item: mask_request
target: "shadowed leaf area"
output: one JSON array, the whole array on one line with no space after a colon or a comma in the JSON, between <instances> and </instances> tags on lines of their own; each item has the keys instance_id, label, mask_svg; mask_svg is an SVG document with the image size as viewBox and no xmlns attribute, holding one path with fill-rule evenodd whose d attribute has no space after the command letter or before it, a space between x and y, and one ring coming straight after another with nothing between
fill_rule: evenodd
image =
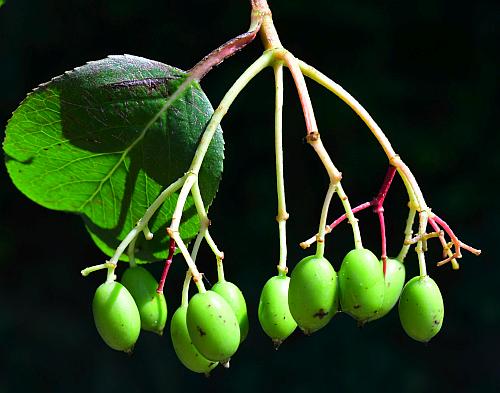
<instances>
[{"instance_id":1,"label":"shadowed leaf area","mask_svg":"<svg viewBox=\"0 0 500 393\"><path fill-rule=\"evenodd\" d=\"M157 62L134 56L124 55L110 57L79 67L40 86L27 97L17 109L8 123L4 145L7 169L15 185L27 196L37 203L47 208L81 214L91 236L102 251L110 255L162 190L185 173L188 169L202 133L213 112L212 106L197 83L193 84L170 108L148 127L149 123L185 78L186 73L176 68ZM177 198L174 193L150 221L150 229L156 235L152 241L145 241L142 236L138 237L136 258L141 262L150 262L167 256L168 242L165 230L171 218ZM200 172L199 182L205 205L210 205L216 193L223 169L223 136L219 128L209 148ZM180 231L182 238L188 241L197 234L199 223L192 199L188 198Z\"/></svg>"}]
</instances>

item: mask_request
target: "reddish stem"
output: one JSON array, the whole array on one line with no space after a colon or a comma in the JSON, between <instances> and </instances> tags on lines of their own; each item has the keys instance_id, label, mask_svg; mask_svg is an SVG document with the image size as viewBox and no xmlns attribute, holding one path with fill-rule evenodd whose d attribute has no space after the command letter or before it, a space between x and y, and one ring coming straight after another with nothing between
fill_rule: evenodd
<instances>
[{"instance_id":1,"label":"reddish stem","mask_svg":"<svg viewBox=\"0 0 500 393\"><path fill-rule=\"evenodd\" d=\"M386 235L385 226L384 211L383 204L393 180L396 172L396 167L392 166L389 166L385 177L382 185L377 195L372 202L374 212L377 213L379 219L381 236L381 258L383 265L383 271L384 277L386 272L387 255L386 244Z\"/></svg>"},{"instance_id":2,"label":"reddish stem","mask_svg":"<svg viewBox=\"0 0 500 393\"><path fill-rule=\"evenodd\" d=\"M218 65L226 59L242 49L251 42L253 41L260 29L262 21L260 18L257 24L253 30L241 34L225 43L210 53L197 63L189 72L190 76L199 81L214 67Z\"/></svg>"},{"instance_id":3,"label":"reddish stem","mask_svg":"<svg viewBox=\"0 0 500 393\"><path fill-rule=\"evenodd\" d=\"M448 235L453 243L454 244L456 257L460 258L461 257L460 248L460 242L448 224L443 220L436 215L434 214L432 218L435 222L443 228L443 229Z\"/></svg>"},{"instance_id":4,"label":"reddish stem","mask_svg":"<svg viewBox=\"0 0 500 393\"><path fill-rule=\"evenodd\" d=\"M385 177L383 183L375 200L377 204L377 205L382 206L386 197L395 175L397 169L393 166L389 166Z\"/></svg>"},{"instance_id":5,"label":"reddish stem","mask_svg":"<svg viewBox=\"0 0 500 393\"><path fill-rule=\"evenodd\" d=\"M330 231L332 230L343 221L347 218L346 214L343 214L332 223L333 224L328 225ZM366 202L352 209L352 213L356 213L369 207L372 206L372 202Z\"/></svg>"},{"instance_id":6,"label":"reddish stem","mask_svg":"<svg viewBox=\"0 0 500 393\"><path fill-rule=\"evenodd\" d=\"M443 248L443 258L446 258L447 256L446 250L447 248L447 243L444 237L444 235L440 235L439 238L440 241ZM431 218L429 218L428 221L434 230L434 231L439 232L441 231L441 229L435 221Z\"/></svg>"},{"instance_id":7,"label":"reddish stem","mask_svg":"<svg viewBox=\"0 0 500 393\"><path fill-rule=\"evenodd\" d=\"M172 262L173 256L176 249L176 246L175 241L172 237L170 240L169 253L165 263L161 278L157 289L157 293L162 294L170 266Z\"/></svg>"},{"instance_id":8,"label":"reddish stem","mask_svg":"<svg viewBox=\"0 0 500 393\"><path fill-rule=\"evenodd\" d=\"M386 245L386 240L385 225L383 204L393 180L397 169L393 166L389 166L381 187L376 197L372 201L364 203L352 209L353 213L363 210L373 205L373 210L378 216L380 225L381 239L381 259L383 263L383 271L385 277L387 256ZM345 213L343 215L336 219L333 223L328 226L330 231L347 218Z\"/></svg>"},{"instance_id":9,"label":"reddish stem","mask_svg":"<svg viewBox=\"0 0 500 393\"><path fill-rule=\"evenodd\" d=\"M384 213L383 215L384 210L382 206L379 206L375 208L379 219L381 236L381 258L383 265L383 272L385 278L386 270L387 256L386 243L385 222L384 217Z\"/></svg>"},{"instance_id":10,"label":"reddish stem","mask_svg":"<svg viewBox=\"0 0 500 393\"><path fill-rule=\"evenodd\" d=\"M302 108L307 130L307 134L317 133L318 129L315 118L312 106L305 81L302 75L302 73L298 64L290 53L284 53L284 60L291 73L293 79L298 93Z\"/></svg>"}]
</instances>

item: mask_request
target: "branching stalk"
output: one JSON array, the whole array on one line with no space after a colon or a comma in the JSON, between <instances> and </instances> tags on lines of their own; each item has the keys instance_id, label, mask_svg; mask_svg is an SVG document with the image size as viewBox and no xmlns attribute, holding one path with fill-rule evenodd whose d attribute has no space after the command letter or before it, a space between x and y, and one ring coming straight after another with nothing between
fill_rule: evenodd
<instances>
[{"instance_id":1,"label":"branching stalk","mask_svg":"<svg viewBox=\"0 0 500 393\"><path fill-rule=\"evenodd\" d=\"M389 160L390 165L396 167L398 172L402 178L406 187L412 203L416 204L418 211L428 210L424 197L412 173L406 165L396 153L389 141L381 129L365 109L361 105L358 101L339 85L316 69L302 61L299 61L300 68L303 73L332 92L353 109L355 113L359 116L371 131L381 146Z\"/></svg>"},{"instance_id":2,"label":"branching stalk","mask_svg":"<svg viewBox=\"0 0 500 393\"><path fill-rule=\"evenodd\" d=\"M127 248L148 225L149 221L155 213L161 206L168 197L181 188L185 180L185 176L183 176L166 188L155 200L146 211L143 217L139 220L134 228L130 231L117 248L112 258L107 263L89 267L81 271L82 276L86 276L91 272L106 268L114 270L119 259L123 253ZM129 257L133 256L134 248L129 248ZM108 272L108 280L112 274Z\"/></svg>"},{"instance_id":3,"label":"branching stalk","mask_svg":"<svg viewBox=\"0 0 500 393\"><path fill-rule=\"evenodd\" d=\"M191 189L197 181L198 174L204 158L209 146L218 126L236 97L255 76L272 63L274 56L274 51L266 51L242 74L228 91L217 108L214 112L203 134L196 151L185 181L178 198L170 226L168 230L169 235L174 238L185 259L191 271L193 278L199 289L203 287L202 293L205 290L201 281L201 276L189 254L186 247L179 234L179 228L185 203Z\"/></svg>"},{"instance_id":4,"label":"branching stalk","mask_svg":"<svg viewBox=\"0 0 500 393\"><path fill-rule=\"evenodd\" d=\"M307 141L313 148L322 162L327 172L330 179L330 183L335 186L338 195L343 205L348 220L351 225L353 233L355 248L362 248L362 244L358 221L354 216L347 197L341 185L340 181L342 176L333 163L321 140L308 91L298 60L288 51L281 51L280 54L285 62L286 66L289 68L295 83L301 103L306 123L307 133Z\"/></svg>"}]
</instances>

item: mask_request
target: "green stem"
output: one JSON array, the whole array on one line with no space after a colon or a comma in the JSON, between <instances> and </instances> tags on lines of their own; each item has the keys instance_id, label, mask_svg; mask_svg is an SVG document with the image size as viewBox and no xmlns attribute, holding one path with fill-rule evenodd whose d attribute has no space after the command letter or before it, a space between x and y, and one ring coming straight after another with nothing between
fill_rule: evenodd
<instances>
[{"instance_id":1,"label":"green stem","mask_svg":"<svg viewBox=\"0 0 500 393\"><path fill-rule=\"evenodd\" d=\"M93 272L104 269L114 268L114 265L108 262L105 263L96 265L89 267L86 268L81 271L82 276L86 276Z\"/></svg>"},{"instance_id":2,"label":"green stem","mask_svg":"<svg viewBox=\"0 0 500 393\"><path fill-rule=\"evenodd\" d=\"M187 270L184 281L182 291L182 299L181 306L183 307L187 307L189 302L189 291L190 283L192 278L191 271Z\"/></svg>"},{"instance_id":3,"label":"green stem","mask_svg":"<svg viewBox=\"0 0 500 393\"><path fill-rule=\"evenodd\" d=\"M206 227L205 229L201 228L197 236L191 252L191 257L194 263L196 263L197 255L202 241L204 237L204 232L206 231Z\"/></svg>"},{"instance_id":4,"label":"green stem","mask_svg":"<svg viewBox=\"0 0 500 393\"><path fill-rule=\"evenodd\" d=\"M224 259L224 254L223 252L219 250L211 236L209 231L207 228L207 231L205 233L205 239L207 242L212 251L218 259Z\"/></svg>"},{"instance_id":5,"label":"green stem","mask_svg":"<svg viewBox=\"0 0 500 393\"><path fill-rule=\"evenodd\" d=\"M282 134L283 124L283 63L277 63L274 65L275 83L275 152L276 174L277 188L278 210L276 219L278 223L279 235L279 256L278 271L279 275L287 275L287 253L286 230L286 222L289 217L286 209L286 205L284 181L283 146L283 138Z\"/></svg>"},{"instance_id":6,"label":"green stem","mask_svg":"<svg viewBox=\"0 0 500 393\"><path fill-rule=\"evenodd\" d=\"M201 293L206 292L202 279L202 275L199 272L194 261L193 260L184 242L180 236L178 232L172 232L169 230L167 230L169 235L175 242L180 250L193 277L193 280L197 286L199 292Z\"/></svg>"},{"instance_id":7,"label":"green stem","mask_svg":"<svg viewBox=\"0 0 500 393\"><path fill-rule=\"evenodd\" d=\"M112 282L116 280L116 276L114 273L116 266L117 265L113 265L109 267L108 266L107 275L106 281L107 283Z\"/></svg>"},{"instance_id":8,"label":"green stem","mask_svg":"<svg viewBox=\"0 0 500 393\"><path fill-rule=\"evenodd\" d=\"M161 193L146 211L143 217L139 220L135 226L120 243L111 259L105 264L95 265L82 270L81 272L85 277L88 273L105 268L110 268L108 264L114 265L113 270L121 256L130 244L134 242L139 234L147 227L150 219L167 198L179 189L185 181L185 175L174 182ZM108 272L108 279L112 273ZM130 252L134 252L129 249L129 258L130 256Z\"/></svg>"},{"instance_id":9,"label":"green stem","mask_svg":"<svg viewBox=\"0 0 500 393\"><path fill-rule=\"evenodd\" d=\"M214 112L209 123L206 128L203 134L190 167L188 174L191 178L191 180L188 178L184 184L178 199L170 227L170 231L178 231L182 215L182 211L186 201L187 196L197 177L208 148L217 128L233 102L239 94L252 79L266 67L270 65L273 59L274 51L266 51L240 76L228 91L217 108Z\"/></svg>"},{"instance_id":10,"label":"green stem","mask_svg":"<svg viewBox=\"0 0 500 393\"><path fill-rule=\"evenodd\" d=\"M417 243L416 250L418 258L420 275L422 277L426 276L427 272L425 260L425 256L423 247L424 241L420 239ZM423 239L426 229L428 220L428 216L427 211L423 211L419 213L419 236Z\"/></svg>"},{"instance_id":11,"label":"green stem","mask_svg":"<svg viewBox=\"0 0 500 393\"><path fill-rule=\"evenodd\" d=\"M219 281L224 281L223 259L224 255L218 248L210 235L208 231L208 226L210 225L210 221L208 217L202 197L198 182L192 187L192 194L199 218L200 218L200 231L198 235L197 242L199 238L200 243L203 237L214 253L216 257L217 263L217 268Z\"/></svg>"},{"instance_id":12,"label":"green stem","mask_svg":"<svg viewBox=\"0 0 500 393\"><path fill-rule=\"evenodd\" d=\"M415 208L410 206L407 220L406 225L404 232L405 236L404 240L403 245L400 252L397 257L402 263L406 257L408 252L411 245L409 242L412 238L413 232L412 228L414 223L416 212Z\"/></svg>"},{"instance_id":13,"label":"green stem","mask_svg":"<svg viewBox=\"0 0 500 393\"><path fill-rule=\"evenodd\" d=\"M135 253L135 246L137 238L136 236L130 243L128 246L128 250L127 255L128 253L129 263L130 267L134 267L136 266Z\"/></svg>"},{"instance_id":14,"label":"green stem","mask_svg":"<svg viewBox=\"0 0 500 393\"><path fill-rule=\"evenodd\" d=\"M337 193L340 199L346 213L347 218L352 227L353 236L356 250L363 248L361 236L357 218L355 218L354 214L351 208L349 200L343 189L343 187L339 181L337 184Z\"/></svg>"},{"instance_id":15,"label":"green stem","mask_svg":"<svg viewBox=\"0 0 500 393\"><path fill-rule=\"evenodd\" d=\"M328 213L329 207L333 196L339 183L336 184L330 183L326 194L321 214L320 219L319 228L317 238L316 251L316 255L318 258L322 258L324 254L325 240L325 231Z\"/></svg>"}]
</instances>

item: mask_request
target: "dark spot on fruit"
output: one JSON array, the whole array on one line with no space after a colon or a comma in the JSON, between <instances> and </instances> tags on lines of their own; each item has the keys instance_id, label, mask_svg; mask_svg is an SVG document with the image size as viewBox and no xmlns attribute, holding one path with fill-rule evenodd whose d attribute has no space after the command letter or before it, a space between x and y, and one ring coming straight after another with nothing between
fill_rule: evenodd
<instances>
[{"instance_id":1,"label":"dark spot on fruit","mask_svg":"<svg viewBox=\"0 0 500 393\"><path fill-rule=\"evenodd\" d=\"M197 326L197 329L200 335L201 336L205 336L206 334L206 333L201 327Z\"/></svg>"},{"instance_id":2,"label":"dark spot on fruit","mask_svg":"<svg viewBox=\"0 0 500 393\"><path fill-rule=\"evenodd\" d=\"M325 311L322 307L318 312L313 315L313 317L319 317L317 318L321 319L327 315L328 315L328 312L325 312Z\"/></svg>"},{"instance_id":3,"label":"dark spot on fruit","mask_svg":"<svg viewBox=\"0 0 500 393\"><path fill-rule=\"evenodd\" d=\"M358 309L362 306L360 304L356 304L352 306L354 307L352 308L357 309Z\"/></svg>"},{"instance_id":4,"label":"dark spot on fruit","mask_svg":"<svg viewBox=\"0 0 500 393\"><path fill-rule=\"evenodd\" d=\"M440 321L438 320L434 320L434 324L437 325L439 325Z\"/></svg>"},{"instance_id":5,"label":"dark spot on fruit","mask_svg":"<svg viewBox=\"0 0 500 393\"><path fill-rule=\"evenodd\" d=\"M284 321L286 318L286 316L283 316Z\"/></svg>"},{"instance_id":6,"label":"dark spot on fruit","mask_svg":"<svg viewBox=\"0 0 500 393\"><path fill-rule=\"evenodd\" d=\"M208 306L209 308L213 305L209 304L208 304L207 308Z\"/></svg>"}]
</instances>

